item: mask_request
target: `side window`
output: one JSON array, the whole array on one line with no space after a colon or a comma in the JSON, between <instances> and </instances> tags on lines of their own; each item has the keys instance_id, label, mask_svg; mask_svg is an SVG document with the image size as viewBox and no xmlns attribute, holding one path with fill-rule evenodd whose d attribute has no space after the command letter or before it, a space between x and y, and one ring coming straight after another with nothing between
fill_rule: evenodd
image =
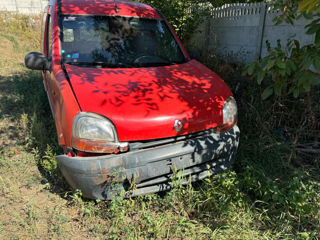
<instances>
[{"instance_id":1,"label":"side window","mask_svg":"<svg viewBox=\"0 0 320 240\"><path fill-rule=\"evenodd\" d=\"M47 28L47 48L46 50L48 59L51 59L52 55L52 30L51 17L52 16L48 15Z\"/></svg>"}]
</instances>

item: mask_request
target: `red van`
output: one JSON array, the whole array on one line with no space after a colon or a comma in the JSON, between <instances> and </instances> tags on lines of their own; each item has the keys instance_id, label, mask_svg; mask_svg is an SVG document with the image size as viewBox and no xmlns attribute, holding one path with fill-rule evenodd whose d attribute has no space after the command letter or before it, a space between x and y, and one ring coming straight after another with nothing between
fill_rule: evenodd
<instances>
[{"instance_id":1,"label":"red van","mask_svg":"<svg viewBox=\"0 0 320 240\"><path fill-rule=\"evenodd\" d=\"M95 199L111 199L116 193L124 192L126 197L167 190L173 187L172 178L178 174L181 179L180 184L186 184L190 181L197 181L228 168L234 160L238 146L240 132L237 126L237 106L230 90L222 79L205 66L189 57L171 26L160 12L149 5L121 0L52 0L46 8L43 18L43 26L42 53L32 52L26 55L25 64L28 68L42 71L46 90L55 121L59 143L64 150L64 155L55 157L64 176L73 189L80 189L85 197Z\"/></svg>"}]
</instances>

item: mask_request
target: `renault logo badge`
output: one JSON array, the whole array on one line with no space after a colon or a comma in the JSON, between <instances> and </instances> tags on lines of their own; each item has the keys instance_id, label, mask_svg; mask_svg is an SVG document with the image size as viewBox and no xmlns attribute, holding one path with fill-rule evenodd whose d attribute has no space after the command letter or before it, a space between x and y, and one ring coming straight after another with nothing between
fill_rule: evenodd
<instances>
[{"instance_id":1,"label":"renault logo badge","mask_svg":"<svg viewBox=\"0 0 320 240\"><path fill-rule=\"evenodd\" d=\"M175 129L178 134L181 130L183 126L184 125L180 122L182 121L176 120L174 126Z\"/></svg>"}]
</instances>

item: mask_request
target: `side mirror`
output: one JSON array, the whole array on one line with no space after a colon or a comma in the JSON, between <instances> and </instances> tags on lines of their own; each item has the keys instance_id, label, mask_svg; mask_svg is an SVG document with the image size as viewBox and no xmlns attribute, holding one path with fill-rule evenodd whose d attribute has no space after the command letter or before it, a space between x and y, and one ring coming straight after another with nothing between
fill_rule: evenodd
<instances>
[{"instance_id":1,"label":"side mirror","mask_svg":"<svg viewBox=\"0 0 320 240\"><path fill-rule=\"evenodd\" d=\"M200 52L196 50L189 50L188 53L191 59L195 59L199 61L200 59Z\"/></svg>"},{"instance_id":2,"label":"side mirror","mask_svg":"<svg viewBox=\"0 0 320 240\"><path fill-rule=\"evenodd\" d=\"M46 56L44 56L44 54L37 52L29 52L25 57L25 66L30 69L35 70L43 70L41 71L49 70L49 62Z\"/></svg>"}]
</instances>

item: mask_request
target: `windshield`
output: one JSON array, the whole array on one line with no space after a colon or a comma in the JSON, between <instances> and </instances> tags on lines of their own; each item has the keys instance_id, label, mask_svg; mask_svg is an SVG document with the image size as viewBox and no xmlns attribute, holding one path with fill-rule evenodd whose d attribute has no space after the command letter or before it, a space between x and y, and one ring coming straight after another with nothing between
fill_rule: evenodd
<instances>
[{"instance_id":1,"label":"windshield","mask_svg":"<svg viewBox=\"0 0 320 240\"><path fill-rule=\"evenodd\" d=\"M60 23L61 32L60 34L62 62L65 63L83 66L120 67L134 67L161 66L177 64L187 62L179 45L173 35L168 28L164 21L155 19L111 16L62 16Z\"/></svg>"}]
</instances>

